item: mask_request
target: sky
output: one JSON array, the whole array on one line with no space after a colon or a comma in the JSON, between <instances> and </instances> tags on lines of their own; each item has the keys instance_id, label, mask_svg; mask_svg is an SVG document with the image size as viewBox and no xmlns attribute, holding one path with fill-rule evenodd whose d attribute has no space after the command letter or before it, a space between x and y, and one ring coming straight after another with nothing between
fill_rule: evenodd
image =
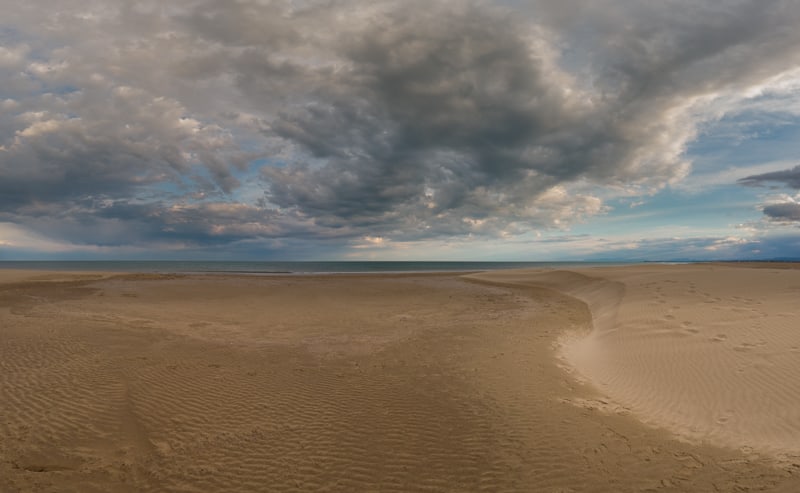
<instances>
[{"instance_id":1,"label":"sky","mask_svg":"<svg viewBox=\"0 0 800 493\"><path fill-rule=\"evenodd\" d=\"M31 259L373 260L679 260L800 258L800 3L795 0L492 0L478 1L420 0L156 0L0 0L0 260Z\"/></svg>"}]
</instances>

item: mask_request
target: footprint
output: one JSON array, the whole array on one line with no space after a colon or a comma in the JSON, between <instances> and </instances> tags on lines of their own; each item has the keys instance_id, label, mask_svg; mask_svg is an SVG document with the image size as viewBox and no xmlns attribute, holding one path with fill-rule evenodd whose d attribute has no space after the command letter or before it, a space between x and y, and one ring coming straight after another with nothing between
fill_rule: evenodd
<instances>
[{"instance_id":1,"label":"footprint","mask_svg":"<svg viewBox=\"0 0 800 493\"><path fill-rule=\"evenodd\" d=\"M732 420L733 416L733 411L731 410L726 410L721 416L717 418L716 422L721 425L723 425L727 423Z\"/></svg>"},{"instance_id":2,"label":"footprint","mask_svg":"<svg viewBox=\"0 0 800 493\"><path fill-rule=\"evenodd\" d=\"M755 343L747 342L742 343L738 346L734 347L734 350L742 352L745 351L749 351L759 347L763 347L767 345L767 341L761 340Z\"/></svg>"}]
</instances>

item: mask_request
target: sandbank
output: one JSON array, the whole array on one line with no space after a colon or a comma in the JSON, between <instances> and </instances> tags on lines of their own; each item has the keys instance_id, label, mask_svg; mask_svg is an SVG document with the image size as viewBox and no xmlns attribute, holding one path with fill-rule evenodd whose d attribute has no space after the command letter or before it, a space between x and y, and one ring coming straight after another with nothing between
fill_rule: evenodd
<instances>
[{"instance_id":1,"label":"sandbank","mask_svg":"<svg viewBox=\"0 0 800 493\"><path fill-rule=\"evenodd\" d=\"M561 355L581 376L592 383L607 399L633 412L638 418L652 425L663 427L689 441L737 448L747 453L766 454L790 463L800 462L800 302L800 272L794 264L760 263L722 263L714 264L645 265L581 269L567 272L505 271L481 274L474 277L512 284L549 287L584 301L594 316L591 333L566 332L562 337Z\"/></svg>"}]
</instances>

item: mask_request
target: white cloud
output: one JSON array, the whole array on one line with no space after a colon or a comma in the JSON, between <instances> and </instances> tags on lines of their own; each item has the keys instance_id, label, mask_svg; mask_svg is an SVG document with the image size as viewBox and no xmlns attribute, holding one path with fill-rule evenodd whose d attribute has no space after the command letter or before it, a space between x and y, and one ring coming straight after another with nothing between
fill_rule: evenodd
<instances>
[{"instance_id":1,"label":"white cloud","mask_svg":"<svg viewBox=\"0 0 800 493\"><path fill-rule=\"evenodd\" d=\"M30 50L27 45L9 46L0 46L0 69L12 69L17 68L23 65Z\"/></svg>"}]
</instances>

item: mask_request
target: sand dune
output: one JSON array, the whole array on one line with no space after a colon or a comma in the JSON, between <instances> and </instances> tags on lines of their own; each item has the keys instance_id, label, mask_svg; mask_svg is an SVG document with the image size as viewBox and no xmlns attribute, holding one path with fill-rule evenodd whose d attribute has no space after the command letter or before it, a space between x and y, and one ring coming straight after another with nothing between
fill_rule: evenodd
<instances>
[{"instance_id":1,"label":"sand dune","mask_svg":"<svg viewBox=\"0 0 800 493\"><path fill-rule=\"evenodd\" d=\"M619 343L591 332L593 312L596 324L647 316L682 323L685 317L673 302L630 312L631 283L622 270L608 275L547 273L534 279L529 272L505 274L504 285L479 284L455 275L400 275L265 277L50 274L1 271L0 276L0 492L175 491L694 491L756 489L796 491L800 482L794 467L733 449L677 441L667 431L644 425L633 416L648 416L637 404L615 405L558 359L556 350L565 334L592 334L597 352L610 351ZM639 381L624 380L605 359L573 361L586 374L590 364L608 373L609 386L635 395ZM746 355L768 349L735 350L743 342L729 332L725 342L735 354ZM683 339L703 338L684 329ZM608 335L623 333L609 322ZM683 280L663 292L667 299ZM658 362L650 374L667 370ZM646 297L631 306L650 306ZM720 358L707 365L727 364Z\"/></svg>"},{"instance_id":2,"label":"sand dune","mask_svg":"<svg viewBox=\"0 0 800 493\"><path fill-rule=\"evenodd\" d=\"M719 264L715 265L677 265L587 269L577 272L517 272L480 274L481 278L510 283L550 287L585 301L594 315L594 329L590 334L568 339L561 350L568 361L612 400L650 424L666 428L683 438L737 448L748 453L767 454L791 463L800 460L800 352L800 270Z\"/></svg>"}]
</instances>

